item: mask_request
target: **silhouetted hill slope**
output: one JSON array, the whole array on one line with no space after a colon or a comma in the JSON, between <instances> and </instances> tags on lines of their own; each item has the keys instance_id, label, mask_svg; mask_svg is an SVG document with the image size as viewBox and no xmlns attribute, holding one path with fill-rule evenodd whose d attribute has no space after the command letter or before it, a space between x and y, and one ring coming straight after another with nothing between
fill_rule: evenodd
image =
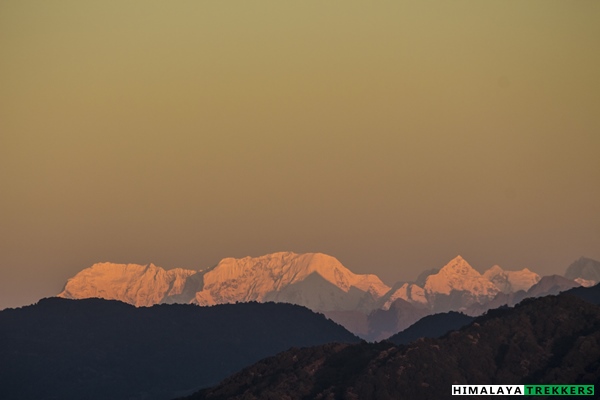
<instances>
[{"instance_id":1,"label":"silhouetted hill slope","mask_svg":"<svg viewBox=\"0 0 600 400\"><path fill-rule=\"evenodd\" d=\"M573 288L565 292L597 305L600 305L600 284L587 288L585 287L579 287Z\"/></svg>"},{"instance_id":2,"label":"silhouetted hill slope","mask_svg":"<svg viewBox=\"0 0 600 400\"><path fill-rule=\"evenodd\" d=\"M406 329L388 338L388 340L397 345L404 344L408 344L420 338L437 338L442 336L448 332L453 330L457 330L470 323L476 318L454 311L450 312L430 315L424 317Z\"/></svg>"},{"instance_id":3,"label":"silhouetted hill slope","mask_svg":"<svg viewBox=\"0 0 600 400\"><path fill-rule=\"evenodd\" d=\"M332 342L358 342L357 338L340 326L303 307L287 304L263 303L249 303L201 307L193 305L159 305L147 308L137 308L120 302L97 299L75 300L51 298L42 300L37 305L0 311L0 399L155 399L172 398L216 383L232 373L261 359L296 346L310 346Z\"/></svg>"},{"instance_id":4,"label":"silhouetted hill slope","mask_svg":"<svg viewBox=\"0 0 600 400\"><path fill-rule=\"evenodd\" d=\"M421 339L408 346L395 346L390 342L349 344L333 344L306 349L294 349L262 361L227 379L216 387L202 391L188 399L267 399L271 398L304 399L328 398L343 399L451 399L451 384L600 384L600 307L570 295L562 295L526 300L511 309L492 310L486 315L478 318L470 325L438 339Z\"/></svg>"}]
</instances>

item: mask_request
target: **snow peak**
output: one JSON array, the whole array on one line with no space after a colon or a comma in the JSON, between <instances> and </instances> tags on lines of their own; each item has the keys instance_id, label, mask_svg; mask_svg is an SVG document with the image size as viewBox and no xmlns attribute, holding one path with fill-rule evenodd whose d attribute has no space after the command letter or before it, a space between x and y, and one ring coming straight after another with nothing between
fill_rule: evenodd
<instances>
[{"instance_id":1,"label":"snow peak","mask_svg":"<svg viewBox=\"0 0 600 400\"><path fill-rule=\"evenodd\" d=\"M523 395L524 393L524 385L452 385L452 395Z\"/></svg>"}]
</instances>

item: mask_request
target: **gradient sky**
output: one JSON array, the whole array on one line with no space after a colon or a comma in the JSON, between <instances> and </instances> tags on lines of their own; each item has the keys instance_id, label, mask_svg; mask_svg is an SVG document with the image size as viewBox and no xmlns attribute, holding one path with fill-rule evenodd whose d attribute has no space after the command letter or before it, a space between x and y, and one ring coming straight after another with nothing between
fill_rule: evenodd
<instances>
[{"instance_id":1,"label":"gradient sky","mask_svg":"<svg viewBox=\"0 0 600 400\"><path fill-rule=\"evenodd\" d=\"M225 257L257 256L277 251L330 253L356 273L377 273L386 283L414 279L422 269L442 266L459 253L481 272L496 263L506 269L529 268L541 274L561 273L578 257L600 258L600 1L377 1L260 1L0 1L0 308L25 305L59 292L68 277L98 261L154 263L165 268L206 269Z\"/></svg>"}]
</instances>

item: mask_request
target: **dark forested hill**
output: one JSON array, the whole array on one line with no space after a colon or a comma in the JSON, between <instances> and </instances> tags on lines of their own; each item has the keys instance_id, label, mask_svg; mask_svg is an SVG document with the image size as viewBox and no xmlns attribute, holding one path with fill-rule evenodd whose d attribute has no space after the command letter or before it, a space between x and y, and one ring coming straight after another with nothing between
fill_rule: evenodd
<instances>
[{"instance_id":1,"label":"dark forested hill","mask_svg":"<svg viewBox=\"0 0 600 400\"><path fill-rule=\"evenodd\" d=\"M600 283L592 287L579 287L573 288L565 292L566 293L573 295L594 304L600 305Z\"/></svg>"},{"instance_id":2,"label":"dark forested hill","mask_svg":"<svg viewBox=\"0 0 600 400\"><path fill-rule=\"evenodd\" d=\"M0 311L0 399L160 399L177 397L196 389L217 383L227 376L261 359L293 347L310 346L332 342L358 342L357 338L338 325L303 307L288 304L250 303L202 307L191 305L159 305L147 308L137 308L120 302L96 299L76 300L48 298L32 306Z\"/></svg>"},{"instance_id":3,"label":"dark forested hill","mask_svg":"<svg viewBox=\"0 0 600 400\"><path fill-rule=\"evenodd\" d=\"M472 322L475 318L458 312L451 311L451 312L435 314L426 316L404 330L390 337L388 340L395 344L408 344L420 338L437 338L442 336L448 332L453 330L457 330L466 325Z\"/></svg>"},{"instance_id":4,"label":"dark forested hill","mask_svg":"<svg viewBox=\"0 0 600 400\"><path fill-rule=\"evenodd\" d=\"M306 349L294 349L262 361L227 379L218 386L198 393L188 399L269 399L273 398L300 399L412 399L451 399L451 384L539 384L543 383L582 384L600 384L600 307L573 296L566 294L526 300L513 308L493 310L478 318L470 325L438 339L420 339L408 346L396 346L390 342L349 344L333 344Z\"/></svg>"}]
</instances>

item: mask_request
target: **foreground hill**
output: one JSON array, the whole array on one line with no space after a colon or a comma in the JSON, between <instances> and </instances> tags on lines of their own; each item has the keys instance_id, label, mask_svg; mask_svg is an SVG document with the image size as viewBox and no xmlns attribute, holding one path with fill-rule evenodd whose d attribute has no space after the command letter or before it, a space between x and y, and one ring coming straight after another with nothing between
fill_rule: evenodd
<instances>
[{"instance_id":1,"label":"foreground hill","mask_svg":"<svg viewBox=\"0 0 600 400\"><path fill-rule=\"evenodd\" d=\"M438 339L422 339L408 346L395 346L390 342L350 344L333 344L306 349L294 349L262 361L225 380L219 386L201 391L187 399L266 399L275 398L298 399L312 398L361 399L451 399L451 384L600 384L600 307L573 296L567 294L525 300L513 309L492 310L466 327Z\"/></svg>"},{"instance_id":2,"label":"foreground hill","mask_svg":"<svg viewBox=\"0 0 600 400\"><path fill-rule=\"evenodd\" d=\"M475 318L458 312L451 311L451 312L429 315L424 317L406 329L388 338L389 341L397 345L404 344L408 344L420 338L438 338L453 330L457 330L471 323Z\"/></svg>"},{"instance_id":3,"label":"foreground hill","mask_svg":"<svg viewBox=\"0 0 600 400\"><path fill-rule=\"evenodd\" d=\"M121 302L97 299L77 300L50 298L31 306L0 311L0 398L5 399L159 399L172 398L216 383L235 372L261 359L293 347L311 346L331 342L358 342L357 338L337 324L303 307L287 304L263 303L249 303L203 307L179 304L137 308Z\"/></svg>"},{"instance_id":4,"label":"foreground hill","mask_svg":"<svg viewBox=\"0 0 600 400\"><path fill-rule=\"evenodd\" d=\"M600 305L600 284L590 287L576 287L564 292L573 295L591 303L595 304Z\"/></svg>"}]
</instances>

